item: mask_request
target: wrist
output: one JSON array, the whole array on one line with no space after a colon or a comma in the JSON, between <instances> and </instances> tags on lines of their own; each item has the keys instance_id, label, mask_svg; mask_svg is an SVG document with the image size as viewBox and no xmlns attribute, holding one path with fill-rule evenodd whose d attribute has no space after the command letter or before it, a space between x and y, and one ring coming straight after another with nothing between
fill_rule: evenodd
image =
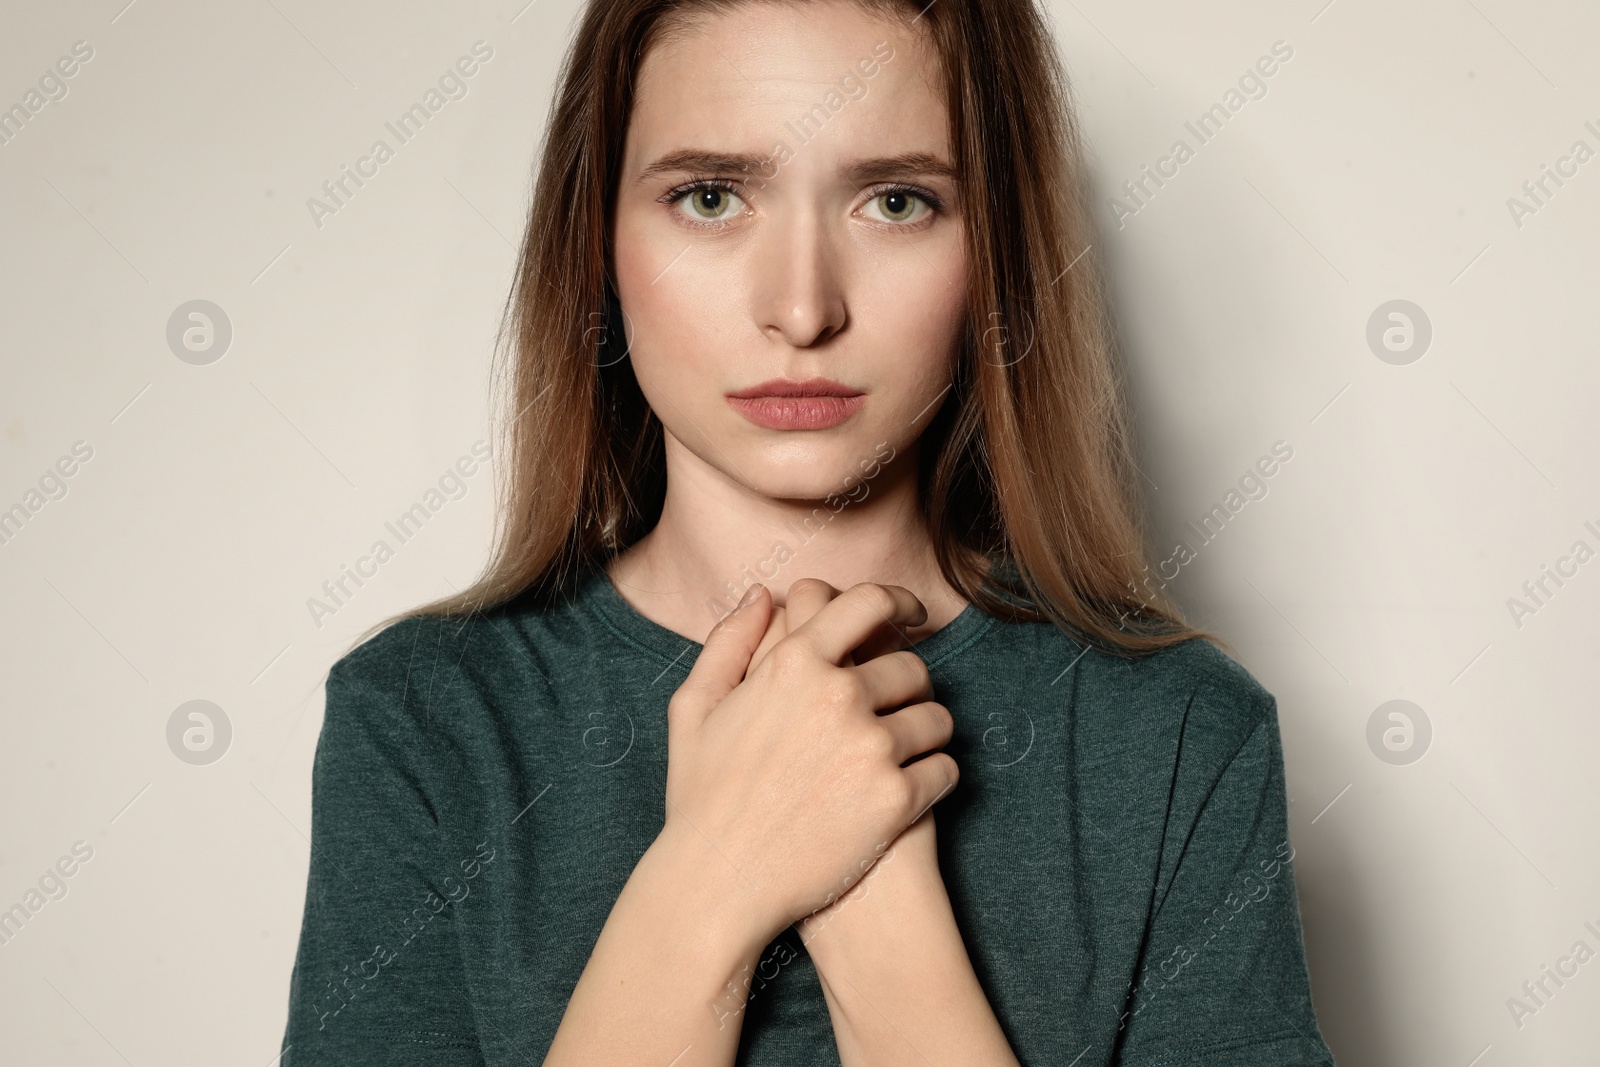
<instances>
[{"instance_id":1,"label":"wrist","mask_svg":"<svg viewBox=\"0 0 1600 1067\"><path fill-rule=\"evenodd\" d=\"M635 875L647 881L651 895L676 919L692 925L697 937L721 958L737 964L757 955L784 925L766 912L759 890L697 831L678 832L669 824L649 846L636 867Z\"/></svg>"},{"instance_id":2,"label":"wrist","mask_svg":"<svg viewBox=\"0 0 1600 1067\"><path fill-rule=\"evenodd\" d=\"M864 1050L881 1041L899 1049L905 1027L924 1008L939 1013L979 989L965 945L941 882L938 894L926 890L912 895L915 904L904 903L898 895L892 907L851 917L845 911L807 944L837 1034L855 1051L854 1062L870 1062Z\"/></svg>"},{"instance_id":3,"label":"wrist","mask_svg":"<svg viewBox=\"0 0 1600 1067\"><path fill-rule=\"evenodd\" d=\"M895 961L926 952L934 941L962 943L946 887L937 869L922 870L879 871L875 864L852 894L794 925L820 974L826 970L854 974L866 969L893 967ZM891 854L880 863L904 860Z\"/></svg>"}]
</instances>

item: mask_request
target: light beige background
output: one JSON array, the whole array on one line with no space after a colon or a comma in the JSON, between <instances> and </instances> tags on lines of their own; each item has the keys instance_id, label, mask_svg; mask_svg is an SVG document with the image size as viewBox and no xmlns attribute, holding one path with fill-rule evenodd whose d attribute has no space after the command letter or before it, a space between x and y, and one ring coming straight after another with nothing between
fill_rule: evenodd
<instances>
[{"instance_id":1,"label":"light beige background","mask_svg":"<svg viewBox=\"0 0 1600 1067\"><path fill-rule=\"evenodd\" d=\"M379 617L468 582L484 558L492 511L491 473L481 472L333 616L314 623L306 604L488 431L487 364L572 0L324 5L292 0L223 4L111 1L4 5L0 107L10 107L80 39L94 55L1 151L0 509L18 503L78 440L94 454L0 551L4 721L0 909L15 903L79 840L95 854L0 952L0 1058L13 1063L269 1065L277 1054L305 885L310 764L321 718L321 675L357 633ZM1518 227L1506 201L1600 124L1599 15L1588 3L1497 0L1172 3L1055 0L1049 6L1078 91L1131 376L1158 542L1170 545L1280 439L1295 455L1173 583L1198 622L1220 629L1280 703L1308 954L1323 1028L1343 1064L1460 1067L1593 1062L1600 1033L1600 962L1588 963L1519 1027L1506 1002L1600 923L1596 698L1600 562L1589 562L1519 627L1506 602L1581 539L1600 549L1600 470L1595 433L1600 159L1587 163ZM314 223L306 201L350 163L479 39L493 59L335 215ZM1277 40L1294 49L1266 86L1120 229L1110 197L1157 158ZM235 332L223 358L203 367L178 360L164 337L169 315L194 298L219 304ZM1420 761L1391 766L1369 749L1366 724L1378 705L1400 697L1425 709L1434 737ZM192 767L168 749L167 720L193 698L223 707L234 734L221 761ZM1392 366L1367 347L1367 318L1393 298L1424 308L1434 339L1420 361Z\"/></svg>"}]
</instances>

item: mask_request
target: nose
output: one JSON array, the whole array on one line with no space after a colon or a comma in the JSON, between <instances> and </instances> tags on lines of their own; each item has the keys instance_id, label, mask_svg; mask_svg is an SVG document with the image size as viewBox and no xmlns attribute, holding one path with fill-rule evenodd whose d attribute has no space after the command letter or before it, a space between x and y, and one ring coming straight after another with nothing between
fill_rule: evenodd
<instances>
[{"instance_id":1,"label":"nose","mask_svg":"<svg viewBox=\"0 0 1600 1067\"><path fill-rule=\"evenodd\" d=\"M769 224L759 238L762 244L750 265L757 275L752 289L755 323L768 338L781 339L795 348L819 344L843 329L847 316L836 237L816 212L801 211Z\"/></svg>"}]
</instances>

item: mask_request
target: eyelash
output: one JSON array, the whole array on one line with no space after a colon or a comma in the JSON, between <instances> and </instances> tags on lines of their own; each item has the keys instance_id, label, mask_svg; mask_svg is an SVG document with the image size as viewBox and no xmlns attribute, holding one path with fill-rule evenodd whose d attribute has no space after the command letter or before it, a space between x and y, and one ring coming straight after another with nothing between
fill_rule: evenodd
<instances>
[{"instance_id":1,"label":"eyelash","mask_svg":"<svg viewBox=\"0 0 1600 1067\"><path fill-rule=\"evenodd\" d=\"M660 198L659 202L672 207L690 194L707 189L715 189L744 198L736 184L727 180L706 177L695 178L671 190ZM874 188L868 202L897 192L917 197L929 206L931 214L937 214L945 208L942 199L930 191L919 187L902 183L886 183ZM686 225L699 229L718 229L728 225L728 220L711 222L694 220L679 213ZM905 227L913 224L888 222L880 224L894 227Z\"/></svg>"}]
</instances>

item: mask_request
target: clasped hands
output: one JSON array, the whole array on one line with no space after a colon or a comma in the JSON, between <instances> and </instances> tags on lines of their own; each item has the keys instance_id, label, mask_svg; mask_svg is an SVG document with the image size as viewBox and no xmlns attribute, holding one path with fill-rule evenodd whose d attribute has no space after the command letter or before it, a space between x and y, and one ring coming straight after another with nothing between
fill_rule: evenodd
<instances>
[{"instance_id":1,"label":"clasped hands","mask_svg":"<svg viewBox=\"0 0 1600 1067\"><path fill-rule=\"evenodd\" d=\"M875 855L864 856L858 865L861 875L826 906L794 923L812 958L826 961L829 950L843 942L869 936L873 925L891 908L903 917L906 910L927 899L929 894L945 892L938 865L935 817L931 804L926 811ZM749 669L753 670L777 642L805 623L841 592L820 579L799 579L790 586L786 605L773 605L766 631L751 659ZM889 620L843 660L849 666L911 647L901 628Z\"/></svg>"}]
</instances>

